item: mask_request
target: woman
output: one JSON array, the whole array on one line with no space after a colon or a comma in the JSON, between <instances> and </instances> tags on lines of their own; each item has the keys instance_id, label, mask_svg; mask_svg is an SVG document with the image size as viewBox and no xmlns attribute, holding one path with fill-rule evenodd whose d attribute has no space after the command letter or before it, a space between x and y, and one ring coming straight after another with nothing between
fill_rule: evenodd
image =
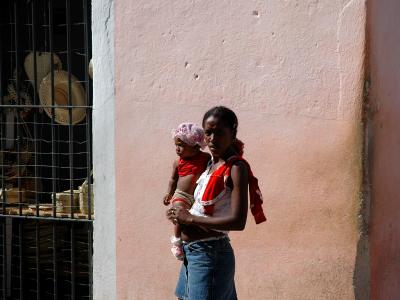
<instances>
[{"instance_id":1,"label":"woman","mask_svg":"<svg viewBox=\"0 0 400 300\"><path fill-rule=\"evenodd\" d=\"M167 211L167 217L174 223L182 224L182 236L185 259L182 266L176 290L177 299L200 300L214 299L219 300L233 300L237 298L234 280L235 264L234 254L227 233L231 230L241 230L245 228L248 206L248 188L250 179L251 198L258 198L252 205L252 211L256 218L257 223L265 221L261 206L261 195L258 189L257 181L252 174L247 162L241 158L243 147L243 143L236 139L238 121L234 111L220 105L209 110L204 116L202 125L204 129L206 142L212 155L212 159L207 169L200 177L194 194L195 202L190 210L179 208L172 208Z\"/></svg>"}]
</instances>

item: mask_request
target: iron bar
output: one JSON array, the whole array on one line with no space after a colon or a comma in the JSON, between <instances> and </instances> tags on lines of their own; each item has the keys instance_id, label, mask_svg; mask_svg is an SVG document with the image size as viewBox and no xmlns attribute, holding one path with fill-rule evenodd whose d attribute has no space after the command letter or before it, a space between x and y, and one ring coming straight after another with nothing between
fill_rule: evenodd
<instances>
[{"instance_id":1,"label":"iron bar","mask_svg":"<svg viewBox=\"0 0 400 300\"><path fill-rule=\"evenodd\" d=\"M2 104L1 107L6 108L51 108L55 109L56 108L65 109L69 109L80 108L85 109L92 108L91 106L83 105L31 105L15 104L17 105L11 104ZM55 124L58 125L60 124Z\"/></svg>"},{"instance_id":2,"label":"iron bar","mask_svg":"<svg viewBox=\"0 0 400 300\"><path fill-rule=\"evenodd\" d=\"M20 292L20 300L24 299L23 298L24 282L23 278L24 274L23 255L23 226L21 221L18 222L19 240L19 268L20 284L19 288Z\"/></svg>"},{"instance_id":3,"label":"iron bar","mask_svg":"<svg viewBox=\"0 0 400 300\"><path fill-rule=\"evenodd\" d=\"M39 221L37 220L36 219L35 226L36 224L35 228L36 250L36 292L36 296L37 300L39 300L41 299L40 294L40 270L40 264L39 260L40 256L40 230Z\"/></svg>"},{"instance_id":4,"label":"iron bar","mask_svg":"<svg viewBox=\"0 0 400 300\"><path fill-rule=\"evenodd\" d=\"M20 68L19 63L20 65L19 56L19 37L18 33L19 21L18 1L14 1L14 18L15 22L14 29L14 39L15 43L14 45L15 49L16 75L16 94L18 106L20 103L20 84L19 80ZM20 168L17 168L18 178L17 178L19 206L19 210L20 216L22 213L22 198L21 187ZM18 126L16 127L17 139L17 164L20 165L20 127ZM17 109L16 117L18 122L20 122L20 117L19 112Z\"/></svg>"},{"instance_id":5,"label":"iron bar","mask_svg":"<svg viewBox=\"0 0 400 300\"><path fill-rule=\"evenodd\" d=\"M54 49L53 42L54 35L53 30L54 30L53 19L53 0L49 0L49 35L50 57L50 61L51 69L50 67L51 81L51 96L52 102L51 100L52 105L51 112L51 126L52 146L51 144L52 153L51 158L52 156L52 191L53 217L56 217L56 183L57 185L56 179L57 175L56 171L55 142L56 141L54 123L55 125L55 110L54 97L55 93L54 88L54 63L53 65L54 57L53 53Z\"/></svg>"},{"instance_id":6,"label":"iron bar","mask_svg":"<svg viewBox=\"0 0 400 300\"><path fill-rule=\"evenodd\" d=\"M91 162L91 130L90 126L91 118L91 109L87 108L86 111L87 124L86 129L86 152L88 153L87 158L87 168L88 192L87 190L88 198L87 204L88 206L88 218L91 219L92 210L91 207L91 188L92 190L91 181L91 167L92 169ZM85 26L84 26L85 56L85 66L89 66L89 47L90 35L88 23L88 13L89 13L87 0L83 0L83 4L84 22ZM86 70L85 75L85 80L86 100L86 104L90 104L91 94L90 84L88 76L88 72Z\"/></svg>"},{"instance_id":7,"label":"iron bar","mask_svg":"<svg viewBox=\"0 0 400 300\"><path fill-rule=\"evenodd\" d=\"M11 261L12 247L13 235L12 237L13 227L13 220L10 218L5 218L5 238L6 242L5 244L6 248L5 252L6 254L5 261L6 271L8 275L7 277L6 275L6 296L9 297L11 296L12 273L12 265Z\"/></svg>"},{"instance_id":8,"label":"iron bar","mask_svg":"<svg viewBox=\"0 0 400 300\"><path fill-rule=\"evenodd\" d=\"M70 1L66 0L67 41L67 59L68 81L68 105L72 106L72 97L71 74L72 69L71 44L71 12ZM73 151L74 151L72 142L73 138L72 117L72 110L70 107L68 110L69 121L68 125L69 131L69 149L70 155L69 159L70 173L70 198L71 214L71 218L74 218L74 200L73 189L74 191L73 182ZM71 287L71 299L74 300L76 295L75 284L75 258L74 235L74 223L71 223Z\"/></svg>"},{"instance_id":9,"label":"iron bar","mask_svg":"<svg viewBox=\"0 0 400 300\"><path fill-rule=\"evenodd\" d=\"M92 299L93 297L92 291L93 279L93 260L92 262L93 251L92 247L93 237L92 227L93 223L89 223L87 224L88 230L88 263L89 291L89 299Z\"/></svg>"},{"instance_id":10,"label":"iron bar","mask_svg":"<svg viewBox=\"0 0 400 300\"><path fill-rule=\"evenodd\" d=\"M70 249L71 251L71 299L75 299L76 294L75 281L75 240L74 231L75 233L74 227L75 223L73 221L71 224L71 245Z\"/></svg>"},{"instance_id":11,"label":"iron bar","mask_svg":"<svg viewBox=\"0 0 400 300\"><path fill-rule=\"evenodd\" d=\"M1 169L1 187L3 191L2 196L2 207L4 212L6 206L7 200L7 196L5 191L6 187L5 185L4 166L4 162L5 158L4 156L4 152L6 145L6 140L4 139L6 130L5 125L2 120L6 119L6 114L4 109L1 109L0 113L1 117L2 123L0 127L1 133L1 152L2 150L1 161L2 166ZM3 46L5 45L1 42L0 49L0 105L4 104L3 97L4 99L3 76ZM5 290L5 273L3 267L3 293ZM3 40L3 26L0 26L0 40ZM2 10L1 14L5 12Z\"/></svg>"},{"instance_id":12,"label":"iron bar","mask_svg":"<svg viewBox=\"0 0 400 300\"><path fill-rule=\"evenodd\" d=\"M90 81L88 76L88 72L85 72L86 105L90 106L86 110L86 125L86 152L88 153L87 158L87 168L88 188L87 195L88 199L87 203L88 207L88 219L91 220L92 216L92 208L91 201L93 201L92 196L92 191L91 178L92 174L91 169L92 169L91 152L91 102L91 90ZM88 21L89 13L88 0L83 0L84 22L85 59L85 66L89 67L89 60L90 38L91 38L89 26L89 19ZM88 265L89 299L92 299L92 288L91 288L93 279L92 272L93 268L92 263L92 224L88 224L88 236L87 234L88 242Z\"/></svg>"},{"instance_id":13,"label":"iron bar","mask_svg":"<svg viewBox=\"0 0 400 300\"><path fill-rule=\"evenodd\" d=\"M33 87L34 91L33 104L37 105L38 101L37 96L37 84L38 80L37 75L37 68L36 45L37 34L36 29L36 0L32 0L31 4L32 32L32 42L33 56L34 78L34 82ZM34 115L34 120L33 124L34 130L34 148L35 156L34 154L35 166L34 170L35 178L35 191L39 190L38 189L38 184L37 180L38 174L38 167L37 169L38 161L38 155L35 154L38 152L37 137L37 115L35 110ZM38 217L39 215L39 201L37 193L35 193L35 197L36 211Z\"/></svg>"},{"instance_id":14,"label":"iron bar","mask_svg":"<svg viewBox=\"0 0 400 300\"><path fill-rule=\"evenodd\" d=\"M70 0L66 0L66 6L67 40L67 60L68 82L68 105L71 106L73 105L72 100L72 89L71 74L72 70L71 37L71 13ZM72 110L70 107L68 110L69 123L68 121L69 146L69 150L70 156L69 154L70 178L70 198L71 214L71 218L74 218L74 196L73 192L74 188L73 181L73 169L74 159L73 139ZM74 300L74 293L72 296ZM74 290L74 284L72 290Z\"/></svg>"},{"instance_id":15,"label":"iron bar","mask_svg":"<svg viewBox=\"0 0 400 300\"><path fill-rule=\"evenodd\" d=\"M54 299L57 300L58 298L58 282L57 277L58 279L57 264L57 242L56 244L57 231L56 233L57 226L55 222L52 222L52 238L53 258L53 291Z\"/></svg>"},{"instance_id":16,"label":"iron bar","mask_svg":"<svg viewBox=\"0 0 400 300\"><path fill-rule=\"evenodd\" d=\"M2 269L3 273L2 282L2 291L3 299L6 299L7 293L7 267L7 242L6 225L6 221L4 217L2 217L2 227L3 241L2 246L3 244L2 255L2 261L3 265Z\"/></svg>"},{"instance_id":17,"label":"iron bar","mask_svg":"<svg viewBox=\"0 0 400 300\"><path fill-rule=\"evenodd\" d=\"M60 217L54 217L48 216L50 217L40 216L39 217L28 215L2 215L2 217L7 217L21 219L32 220L36 220L55 221L64 221L73 223L74 222L78 222L82 223L93 222L93 220L89 220L85 218L75 218L73 219L65 217L66 218Z\"/></svg>"}]
</instances>

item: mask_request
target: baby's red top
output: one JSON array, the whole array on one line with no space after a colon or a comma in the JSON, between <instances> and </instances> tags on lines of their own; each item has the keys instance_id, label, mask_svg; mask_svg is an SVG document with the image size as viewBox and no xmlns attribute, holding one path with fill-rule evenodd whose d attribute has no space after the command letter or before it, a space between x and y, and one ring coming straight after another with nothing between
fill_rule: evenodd
<instances>
[{"instance_id":1,"label":"baby's red top","mask_svg":"<svg viewBox=\"0 0 400 300\"><path fill-rule=\"evenodd\" d=\"M178 164L178 175L181 177L185 176L190 175L200 174L206 170L207 164L210 159L210 155L207 153L200 151L199 153L192 157L186 158L180 158Z\"/></svg>"}]
</instances>

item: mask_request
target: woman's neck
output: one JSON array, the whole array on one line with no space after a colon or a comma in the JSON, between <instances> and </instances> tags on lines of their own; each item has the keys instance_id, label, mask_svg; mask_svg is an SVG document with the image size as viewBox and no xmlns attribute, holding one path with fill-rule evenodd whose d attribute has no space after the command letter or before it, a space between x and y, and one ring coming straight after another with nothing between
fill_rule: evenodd
<instances>
[{"instance_id":1,"label":"woman's neck","mask_svg":"<svg viewBox=\"0 0 400 300\"><path fill-rule=\"evenodd\" d=\"M212 158L213 164L215 164L222 161L225 162L232 156L237 154L232 147L231 147L227 149L227 150L223 155L216 157L215 156Z\"/></svg>"}]
</instances>

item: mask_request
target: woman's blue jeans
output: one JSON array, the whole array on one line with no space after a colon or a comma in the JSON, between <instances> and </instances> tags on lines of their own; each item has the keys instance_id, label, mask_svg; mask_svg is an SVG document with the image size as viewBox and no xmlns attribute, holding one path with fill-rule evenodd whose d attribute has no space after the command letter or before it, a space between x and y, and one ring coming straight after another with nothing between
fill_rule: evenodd
<instances>
[{"instance_id":1,"label":"woman's blue jeans","mask_svg":"<svg viewBox=\"0 0 400 300\"><path fill-rule=\"evenodd\" d=\"M229 237L216 240L193 242L182 245L185 255L185 259L181 269L178 282L175 293L179 299L188 300L236 300L237 298L234 280L235 266L235 260L233 250L231 246Z\"/></svg>"}]
</instances>

